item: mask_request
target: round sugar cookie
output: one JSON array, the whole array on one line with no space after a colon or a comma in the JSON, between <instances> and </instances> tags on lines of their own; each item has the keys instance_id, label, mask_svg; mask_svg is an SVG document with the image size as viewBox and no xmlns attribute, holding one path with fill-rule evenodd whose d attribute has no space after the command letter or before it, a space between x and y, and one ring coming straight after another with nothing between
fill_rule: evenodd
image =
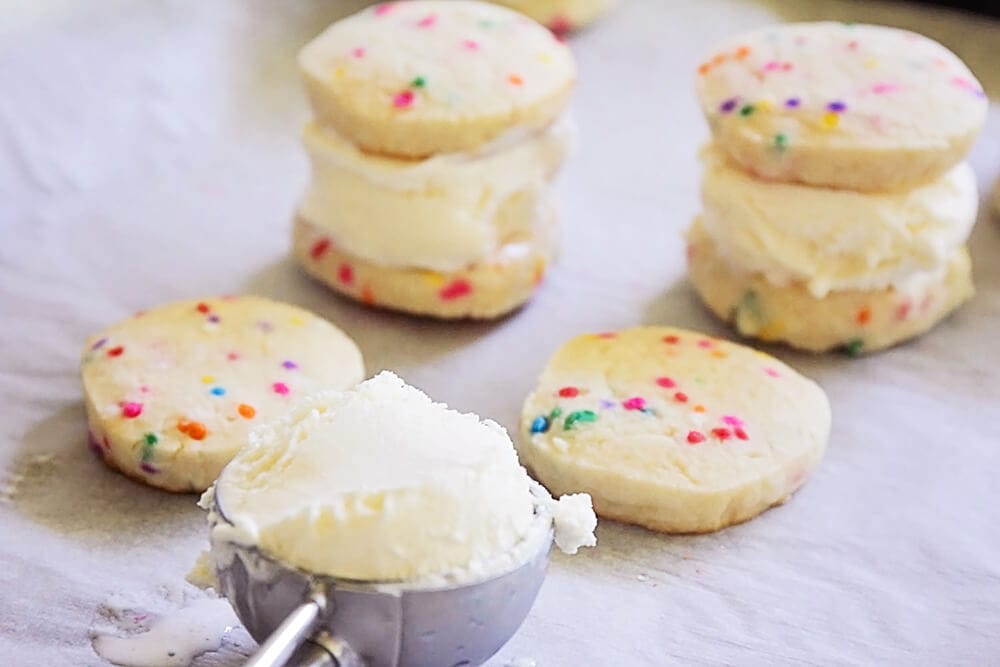
<instances>
[{"instance_id":1,"label":"round sugar cookie","mask_svg":"<svg viewBox=\"0 0 1000 667\"><path fill-rule=\"evenodd\" d=\"M804 481L822 457L829 436L831 415L826 395L820 387L781 362L755 350L693 332L667 327L640 327L622 331L578 336L562 346L549 362L523 406L519 454L524 465L553 493L588 492L598 515L669 533L707 533L751 518L770 507L784 502Z\"/></svg>"},{"instance_id":2,"label":"round sugar cookie","mask_svg":"<svg viewBox=\"0 0 1000 667\"><path fill-rule=\"evenodd\" d=\"M884 26L821 22L775 25L737 36L718 45L698 69L697 90L702 108L718 144L743 168L763 178L866 191L901 189L932 180L961 161L984 125L988 103L982 87L965 64L947 48L923 35Z\"/></svg>"},{"instance_id":3,"label":"round sugar cookie","mask_svg":"<svg viewBox=\"0 0 1000 667\"><path fill-rule=\"evenodd\" d=\"M804 282L778 286L768 281L763 274L742 270L720 254L715 243L705 231L699 220L687 233L689 278L702 300L717 316L733 325L740 334L769 342L782 342L803 350L819 352L841 349L854 356L883 349L925 333L973 296L970 258L964 245L954 251L938 272L929 273L923 280L913 280L905 291L891 287L872 291L854 290L832 291L821 299L813 295Z\"/></svg>"},{"instance_id":4,"label":"round sugar cookie","mask_svg":"<svg viewBox=\"0 0 1000 667\"><path fill-rule=\"evenodd\" d=\"M300 50L299 65L316 119L321 124L328 125L366 151L403 157L420 158L439 153L468 151L492 141L511 130L529 132L549 125L566 107L575 79L575 65L569 49L544 27L514 11L488 3L465 0L418 0L377 4L334 24Z\"/></svg>"},{"instance_id":5,"label":"round sugar cookie","mask_svg":"<svg viewBox=\"0 0 1000 667\"><path fill-rule=\"evenodd\" d=\"M537 223L533 229L511 236L493 255L459 270L446 273L415 268L381 266L349 254L337 245L326 230L300 216L296 217L293 228L294 255L306 272L341 294L371 306L445 319L493 319L509 313L531 299L556 255L558 240L558 218L554 210L550 210L547 219Z\"/></svg>"},{"instance_id":6,"label":"round sugar cookie","mask_svg":"<svg viewBox=\"0 0 1000 667\"><path fill-rule=\"evenodd\" d=\"M612 8L618 0L492 0L498 3L509 7L526 15L549 28L555 34L561 37L590 24Z\"/></svg>"},{"instance_id":7,"label":"round sugar cookie","mask_svg":"<svg viewBox=\"0 0 1000 667\"><path fill-rule=\"evenodd\" d=\"M160 306L125 320L89 338L82 354L81 369L92 449L110 466L141 482L175 492L204 491L246 441L251 428L280 416L299 398L320 390L348 388L365 376L361 354L354 342L331 323L300 308L254 296L240 296L187 301Z\"/></svg>"}]
</instances>

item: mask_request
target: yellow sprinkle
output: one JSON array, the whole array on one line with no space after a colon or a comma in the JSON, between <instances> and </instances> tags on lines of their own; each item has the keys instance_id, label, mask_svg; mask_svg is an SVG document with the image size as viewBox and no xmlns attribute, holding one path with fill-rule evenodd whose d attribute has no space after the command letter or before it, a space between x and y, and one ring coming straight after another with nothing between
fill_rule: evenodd
<instances>
[{"instance_id":1,"label":"yellow sprinkle","mask_svg":"<svg viewBox=\"0 0 1000 667\"><path fill-rule=\"evenodd\" d=\"M438 288L444 285L445 279L443 275L439 273L431 271L424 272L424 280L433 288Z\"/></svg>"},{"instance_id":2,"label":"yellow sprinkle","mask_svg":"<svg viewBox=\"0 0 1000 667\"><path fill-rule=\"evenodd\" d=\"M538 60L545 64L551 64L553 60L551 54L543 52L538 55Z\"/></svg>"},{"instance_id":3,"label":"yellow sprinkle","mask_svg":"<svg viewBox=\"0 0 1000 667\"><path fill-rule=\"evenodd\" d=\"M766 112L772 110L773 106L771 100L764 99L759 101L755 104L756 110Z\"/></svg>"},{"instance_id":4,"label":"yellow sprinkle","mask_svg":"<svg viewBox=\"0 0 1000 667\"><path fill-rule=\"evenodd\" d=\"M341 66L337 66L333 71L333 77L336 79L341 79L345 77L346 73L346 69Z\"/></svg>"},{"instance_id":5,"label":"yellow sprinkle","mask_svg":"<svg viewBox=\"0 0 1000 667\"><path fill-rule=\"evenodd\" d=\"M835 129L839 124L839 115L835 113L831 112L826 112L823 116L821 121L822 125L825 129Z\"/></svg>"},{"instance_id":6,"label":"yellow sprinkle","mask_svg":"<svg viewBox=\"0 0 1000 667\"><path fill-rule=\"evenodd\" d=\"M209 375L206 375L201 378L201 382L204 384L210 384L214 382L214 377Z\"/></svg>"},{"instance_id":7,"label":"yellow sprinkle","mask_svg":"<svg viewBox=\"0 0 1000 667\"><path fill-rule=\"evenodd\" d=\"M289 319L291 325L296 326L301 326L305 325L305 319L300 316L294 316Z\"/></svg>"},{"instance_id":8,"label":"yellow sprinkle","mask_svg":"<svg viewBox=\"0 0 1000 667\"><path fill-rule=\"evenodd\" d=\"M758 332L758 337L764 341L775 341L784 333L785 329L784 323L779 320L768 322L768 325Z\"/></svg>"},{"instance_id":9,"label":"yellow sprinkle","mask_svg":"<svg viewBox=\"0 0 1000 667\"><path fill-rule=\"evenodd\" d=\"M873 58L868 58L864 63L864 67L868 69L875 69L878 65L878 61Z\"/></svg>"}]
</instances>

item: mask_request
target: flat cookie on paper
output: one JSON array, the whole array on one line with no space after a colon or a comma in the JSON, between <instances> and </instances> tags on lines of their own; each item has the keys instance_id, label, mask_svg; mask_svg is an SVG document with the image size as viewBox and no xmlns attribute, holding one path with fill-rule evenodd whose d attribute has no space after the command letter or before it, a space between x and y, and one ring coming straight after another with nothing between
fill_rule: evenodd
<instances>
[{"instance_id":1,"label":"flat cookie on paper","mask_svg":"<svg viewBox=\"0 0 1000 667\"><path fill-rule=\"evenodd\" d=\"M337 22L307 44L300 52L299 65L317 122L330 127L365 151L407 158L422 158L433 154L469 151L493 141L509 130L531 132L549 125L564 110L575 83L575 64L569 49L540 24L514 11L485 2L466 0L416 0L378 4Z\"/></svg>"},{"instance_id":2,"label":"flat cookie on paper","mask_svg":"<svg viewBox=\"0 0 1000 667\"><path fill-rule=\"evenodd\" d=\"M900 190L930 181L961 161L984 126L988 104L982 86L963 62L947 48L923 35L891 27L830 22L778 24L733 37L716 46L698 69L697 90L702 110L719 145L744 169L763 178L862 191Z\"/></svg>"},{"instance_id":3,"label":"flat cookie on paper","mask_svg":"<svg viewBox=\"0 0 1000 667\"><path fill-rule=\"evenodd\" d=\"M328 321L294 306L250 295L187 301L160 306L122 321L89 338L83 352L81 367L92 449L110 466L146 484L172 491L204 491L246 441L250 428L280 416L297 399L323 389L346 389L364 377L362 355L352 340Z\"/></svg>"},{"instance_id":4,"label":"flat cookie on paper","mask_svg":"<svg viewBox=\"0 0 1000 667\"><path fill-rule=\"evenodd\" d=\"M524 465L553 493L588 492L598 515L669 533L703 533L745 521L788 499L820 461L829 438L831 415L828 401L821 387L776 359L752 349L693 332L667 327L641 327L614 332L581 335L564 344L549 362L523 407L518 451Z\"/></svg>"}]
</instances>

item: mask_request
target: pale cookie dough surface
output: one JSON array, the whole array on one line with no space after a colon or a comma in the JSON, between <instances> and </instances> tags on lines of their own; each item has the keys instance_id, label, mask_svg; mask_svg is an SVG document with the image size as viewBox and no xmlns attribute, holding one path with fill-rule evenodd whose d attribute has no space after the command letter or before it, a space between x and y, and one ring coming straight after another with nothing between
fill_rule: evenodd
<instances>
[{"instance_id":1,"label":"pale cookie dough surface","mask_svg":"<svg viewBox=\"0 0 1000 667\"><path fill-rule=\"evenodd\" d=\"M702 108L717 141L743 168L766 178L866 191L900 189L931 180L961 161L983 127L988 104L983 88L963 62L942 45L916 33L880 26L824 22L775 25L734 37L715 47L698 69L697 90Z\"/></svg>"},{"instance_id":2,"label":"pale cookie dough surface","mask_svg":"<svg viewBox=\"0 0 1000 667\"><path fill-rule=\"evenodd\" d=\"M313 164L312 182L299 207L299 215L327 231L343 251L381 266L453 271L495 254L506 238L532 229L549 199L552 182L573 144L573 122L564 116L550 126L507 143L494 143L474 152L435 155L424 160L404 160L366 154L332 130L313 123L306 126L303 138Z\"/></svg>"},{"instance_id":3,"label":"pale cookie dough surface","mask_svg":"<svg viewBox=\"0 0 1000 667\"><path fill-rule=\"evenodd\" d=\"M423 157L437 153L468 151L491 141L510 129L536 129L548 125L565 108L575 80L575 66L570 50L542 26L516 12L487 3L462 0L419 0L378 4L334 24L300 50L299 64L317 121L330 126L366 151L406 157Z\"/></svg>"},{"instance_id":4,"label":"pale cookie dough surface","mask_svg":"<svg viewBox=\"0 0 1000 667\"><path fill-rule=\"evenodd\" d=\"M853 290L831 292L823 298L814 297L802 283L776 286L761 274L740 270L719 254L716 244L705 232L699 220L688 231L688 269L691 282L704 302L717 316L733 325L740 334L769 342L782 342L803 350L818 352L841 349L854 356L883 349L925 333L973 296L970 256L964 246L954 251L941 270L911 283L906 291L889 288L869 291Z\"/></svg>"},{"instance_id":5,"label":"pale cookie dough surface","mask_svg":"<svg viewBox=\"0 0 1000 667\"><path fill-rule=\"evenodd\" d=\"M978 195L975 172L964 162L930 183L907 191L886 193L866 193L760 180L733 166L718 147L712 144L701 153L705 166L701 189L703 226L727 261L750 271L763 274L776 286L802 282L813 296L821 299L833 290L874 290L892 287L905 291L924 274L941 269L965 242L975 222L978 209Z\"/></svg>"},{"instance_id":6,"label":"pale cookie dough surface","mask_svg":"<svg viewBox=\"0 0 1000 667\"><path fill-rule=\"evenodd\" d=\"M328 233L300 216L296 217L293 228L294 255L306 272L340 293L371 306L447 319L489 319L502 316L528 301L539 286L556 254L558 241L558 217L554 209L547 209L546 216L529 232L508 239L497 252L481 261L453 272L443 273L429 270L384 267L365 261L346 252L335 244Z\"/></svg>"},{"instance_id":7,"label":"pale cookie dough surface","mask_svg":"<svg viewBox=\"0 0 1000 667\"><path fill-rule=\"evenodd\" d=\"M558 35L564 35L588 25L596 20L616 4L618 0L492 0L499 4L505 5L526 15L544 25Z\"/></svg>"},{"instance_id":8,"label":"pale cookie dough surface","mask_svg":"<svg viewBox=\"0 0 1000 667\"><path fill-rule=\"evenodd\" d=\"M110 466L146 484L173 491L201 491L209 487L224 466L247 441L249 430L282 414L295 400L318 390L347 388L363 378L362 356L354 343L334 325L300 308L250 295L165 304L116 324L88 339L81 362L92 449Z\"/></svg>"},{"instance_id":9,"label":"pale cookie dough surface","mask_svg":"<svg viewBox=\"0 0 1000 667\"><path fill-rule=\"evenodd\" d=\"M750 519L770 507L784 502L804 481L822 457L830 431L830 407L822 388L779 361L752 349L692 332L666 327L641 327L622 331L578 336L562 346L548 364L523 406L519 453L527 468L554 493L589 492L599 516L633 523L664 532L708 532Z\"/></svg>"}]
</instances>

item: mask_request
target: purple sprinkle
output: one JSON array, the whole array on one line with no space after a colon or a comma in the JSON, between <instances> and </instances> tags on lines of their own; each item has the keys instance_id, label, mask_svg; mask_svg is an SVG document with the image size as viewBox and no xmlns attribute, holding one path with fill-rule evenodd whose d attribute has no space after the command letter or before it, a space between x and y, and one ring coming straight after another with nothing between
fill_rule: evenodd
<instances>
[{"instance_id":1,"label":"purple sprinkle","mask_svg":"<svg viewBox=\"0 0 1000 667\"><path fill-rule=\"evenodd\" d=\"M151 474L155 474L159 472L157 468L146 462L142 462L140 465L141 470L147 473Z\"/></svg>"},{"instance_id":2,"label":"purple sprinkle","mask_svg":"<svg viewBox=\"0 0 1000 667\"><path fill-rule=\"evenodd\" d=\"M616 406L616 402L606 399L602 399L600 402L600 407L603 409L610 409Z\"/></svg>"},{"instance_id":3,"label":"purple sprinkle","mask_svg":"<svg viewBox=\"0 0 1000 667\"><path fill-rule=\"evenodd\" d=\"M298 368L298 365L294 362L290 360L287 360L282 363L283 368L290 370L294 370L294 369Z\"/></svg>"},{"instance_id":4,"label":"purple sprinkle","mask_svg":"<svg viewBox=\"0 0 1000 667\"><path fill-rule=\"evenodd\" d=\"M214 323L218 323L220 320L219 316L215 314L212 314L207 318L208 322Z\"/></svg>"},{"instance_id":5,"label":"purple sprinkle","mask_svg":"<svg viewBox=\"0 0 1000 667\"><path fill-rule=\"evenodd\" d=\"M842 112L846 110L846 104L840 101L835 101L828 103L827 108L830 112L838 113Z\"/></svg>"},{"instance_id":6,"label":"purple sprinkle","mask_svg":"<svg viewBox=\"0 0 1000 667\"><path fill-rule=\"evenodd\" d=\"M800 99L796 97L792 97L787 99L784 104L788 108L795 108L799 107L800 103Z\"/></svg>"},{"instance_id":7,"label":"purple sprinkle","mask_svg":"<svg viewBox=\"0 0 1000 667\"><path fill-rule=\"evenodd\" d=\"M263 332L269 332L273 331L273 324L268 321L260 320L257 324L258 328Z\"/></svg>"},{"instance_id":8,"label":"purple sprinkle","mask_svg":"<svg viewBox=\"0 0 1000 667\"><path fill-rule=\"evenodd\" d=\"M721 103L719 109L721 113L729 113L733 111L737 106L739 102L738 98L729 98Z\"/></svg>"},{"instance_id":9,"label":"purple sprinkle","mask_svg":"<svg viewBox=\"0 0 1000 667\"><path fill-rule=\"evenodd\" d=\"M104 452L101 446L97 440L92 433L88 433L88 442L90 450L99 458L104 459Z\"/></svg>"},{"instance_id":10,"label":"purple sprinkle","mask_svg":"<svg viewBox=\"0 0 1000 667\"><path fill-rule=\"evenodd\" d=\"M97 350L104 346L108 341L108 337L103 337L95 342L91 347L91 350Z\"/></svg>"}]
</instances>

